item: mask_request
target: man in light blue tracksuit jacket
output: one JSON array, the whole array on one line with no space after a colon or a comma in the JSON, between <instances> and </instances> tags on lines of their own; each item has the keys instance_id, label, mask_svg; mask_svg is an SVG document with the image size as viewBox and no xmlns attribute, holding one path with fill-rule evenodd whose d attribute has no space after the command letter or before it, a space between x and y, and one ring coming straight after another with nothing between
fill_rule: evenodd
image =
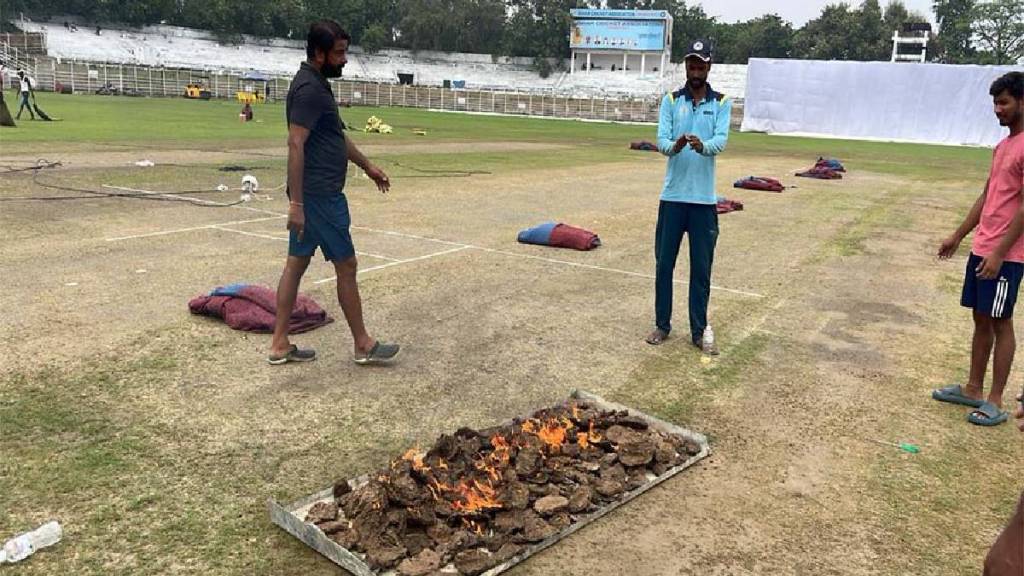
<instances>
[{"instance_id":1,"label":"man in light blue tracksuit jacket","mask_svg":"<svg viewBox=\"0 0 1024 576\"><path fill-rule=\"evenodd\" d=\"M656 273L656 328L647 338L648 344L661 344L672 331L673 274L683 235L689 234L690 269L689 286L689 317L691 342L709 354L717 354L717 345L703 346L703 335L707 324L707 309L710 296L712 263L718 234L717 199L715 191L715 158L727 145L732 104L728 98L712 89L706 80L711 66L711 47L709 41L699 40L692 43L685 59L687 82L683 88L666 95L661 102L657 141L659 151L668 157L668 166L660 201L655 241Z\"/></svg>"}]
</instances>

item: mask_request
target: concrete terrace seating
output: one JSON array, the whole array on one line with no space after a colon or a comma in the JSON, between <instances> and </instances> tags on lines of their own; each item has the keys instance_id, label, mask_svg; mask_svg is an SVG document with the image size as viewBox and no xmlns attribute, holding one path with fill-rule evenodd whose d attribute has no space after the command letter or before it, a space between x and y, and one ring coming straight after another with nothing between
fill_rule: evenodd
<instances>
[{"instance_id":1,"label":"concrete terrace seating","mask_svg":"<svg viewBox=\"0 0 1024 576\"><path fill-rule=\"evenodd\" d=\"M682 85L685 77L682 65L674 64L666 69L664 79L654 75L641 76L601 70L571 74L555 70L548 78L541 78L532 68L532 60L528 58L497 58L484 54L413 52L391 49L368 55L354 46L343 74L346 79L397 84L399 73L412 73L417 86L442 86L445 80L464 81L467 89L512 91L585 97L623 97L650 98ZM134 30L103 29L101 35L95 35L95 27L81 26L74 32L65 29L61 23L34 23L28 25L29 31L45 33L48 54L55 58L151 66L175 67L235 73L256 70L276 76L291 76L305 57L304 42L295 40L246 38L246 43L238 46L221 45L204 31L168 26L155 26ZM710 81L716 89L736 98L742 98L745 92L746 66L720 64L713 66Z\"/></svg>"}]
</instances>

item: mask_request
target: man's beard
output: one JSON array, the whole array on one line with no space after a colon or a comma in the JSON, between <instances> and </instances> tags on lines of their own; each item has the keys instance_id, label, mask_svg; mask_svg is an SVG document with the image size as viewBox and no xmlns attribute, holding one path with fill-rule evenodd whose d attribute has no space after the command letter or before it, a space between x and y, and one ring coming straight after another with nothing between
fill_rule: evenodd
<instances>
[{"instance_id":1,"label":"man's beard","mask_svg":"<svg viewBox=\"0 0 1024 576\"><path fill-rule=\"evenodd\" d=\"M322 67L321 72L325 78L337 78L341 77L342 73L342 66L334 66L329 64L325 62Z\"/></svg>"},{"instance_id":2,"label":"man's beard","mask_svg":"<svg viewBox=\"0 0 1024 576\"><path fill-rule=\"evenodd\" d=\"M688 85L691 90L699 90L703 88L706 84L706 80L699 78L689 78L688 81Z\"/></svg>"}]
</instances>

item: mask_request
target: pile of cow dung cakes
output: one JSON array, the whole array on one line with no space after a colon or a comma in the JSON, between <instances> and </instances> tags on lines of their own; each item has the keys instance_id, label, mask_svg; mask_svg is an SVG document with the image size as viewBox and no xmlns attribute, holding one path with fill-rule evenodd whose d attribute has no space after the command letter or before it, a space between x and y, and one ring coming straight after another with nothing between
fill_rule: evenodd
<instances>
[{"instance_id":1,"label":"pile of cow dung cakes","mask_svg":"<svg viewBox=\"0 0 1024 576\"><path fill-rule=\"evenodd\" d=\"M483 430L461 429L451 435L442 435L427 452L411 449L354 491L346 480L335 484L333 501L316 503L305 518L342 547L362 555L369 566L380 574L395 569L400 576L428 576L452 565L461 575L477 575L517 556L528 546L549 539L587 515L617 501L699 453L702 447L692 440L652 429L645 420L623 411L602 410L582 401L570 401L507 425Z\"/></svg>"}]
</instances>

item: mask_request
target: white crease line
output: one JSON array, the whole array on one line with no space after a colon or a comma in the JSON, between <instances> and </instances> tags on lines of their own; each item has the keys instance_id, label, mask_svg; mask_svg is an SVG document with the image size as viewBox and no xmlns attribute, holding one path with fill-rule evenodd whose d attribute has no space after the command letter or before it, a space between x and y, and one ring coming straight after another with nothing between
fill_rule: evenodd
<instances>
[{"instance_id":1,"label":"white crease line","mask_svg":"<svg viewBox=\"0 0 1024 576\"><path fill-rule=\"evenodd\" d=\"M470 248L474 248L476 247L468 244L450 241L429 237L421 236L398 232L359 226L351 226L351 229L371 232L386 235L419 240L427 241L449 245Z\"/></svg>"},{"instance_id":2,"label":"white crease line","mask_svg":"<svg viewBox=\"0 0 1024 576\"><path fill-rule=\"evenodd\" d=\"M367 227L357 226L350 226L351 229L391 236L438 243L458 247L455 249L434 254L439 255L455 252L464 249L474 249L480 251L533 260L619 274L646 279L655 279L654 275L594 265L555 259L490 248L435 238ZM108 241L121 240L189 231L222 226L267 220L273 218L266 218L257 220L243 221L160 232L121 238L108 239ZM712 290L730 293L755 298L765 298L763 294L711 285ZM392 261L388 264L362 269L359 273L367 272L398 264L420 260L426 257L419 257L413 259ZM313 282L318 284L334 280L335 276ZM681 280L673 280L675 284L686 285L689 283ZM367 256L388 260L394 259L365 254ZM287 216L279 214L278 218ZM235 230L228 231L240 232Z\"/></svg>"},{"instance_id":3,"label":"white crease line","mask_svg":"<svg viewBox=\"0 0 1024 576\"><path fill-rule=\"evenodd\" d=\"M359 251L356 251L356 254L360 256L364 256L396 263L403 262L403 260L384 256L376 254Z\"/></svg>"},{"instance_id":4,"label":"white crease line","mask_svg":"<svg viewBox=\"0 0 1024 576\"><path fill-rule=\"evenodd\" d=\"M104 188L151 195L168 198L178 198L200 203L211 206L227 207L231 207L280 216L287 216L278 212L234 204L226 204L196 197L177 194L163 193L154 191L124 187L107 185L101 185Z\"/></svg>"},{"instance_id":5,"label":"white crease line","mask_svg":"<svg viewBox=\"0 0 1024 576\"><path fill-rule=\"evenodd\" d=\"M235 233L247 236L271 240L282 241L289 242L289 237L276 236L256 233L240 230L228 228L218 225L212 225L210 228L222 231ZM401 262L401 260L389 257L360 251L356 251L357 255L393 262Z\"/></svg>"},{"instance_id":6,"label":"white crease line","mask_svg":"<svg viewBox=\"0 0 1024 576\"><path fill-rule=\"evenodd\" d=\"M194 231L214 228L221 226L235 225L261 222L278 219L285 216L274 216L247 220L242 220L184 228L160 231L121 237L109 238L104 239L109 242L151 237Z\"/></svg>"},{"instance_id":7,"label":"white crease line","mask_svg":"<svg viewBox=\"0 0 1024 576\"><path fill-rule=\"evenodd\" d=\"M357 274L361 274L373 271L408 263L420 261L435 257L453 253L465 250L471 248L470 246L459 246L452 249L425 255L419 257L395 261L380 265L358 270ZM313 282L313 284L317 285L336 280L336 275L330 277L321 279Z\"/></svg>"},{"instance_id":8,"label":"white crease line","mask_svg":"<svg viewBox=\"0 0 1024 576\"><path fill-rule=\"evenodd\" d=\"M654 275L600 266L555 259L519 253L444 240L440 239L371 228L352 226L352 228L370 232L400 237L427 241L457 246L498 254L588 269L613 273L648 279L655 279ZM764 298L764 295L751 292L721 287L712 285L712 290L721 291L754 298ZM674 283L685 285L689 283L681 280L674 280Z\"/></svg>"},{"instance_id":9,"label":"white crease line","mask_svg":"<svg viewBox=\"0 0 1024 576\"><path fill-rule=\"evenodd\" d=\"M219 225L212 225L210 228L222 231L235 233L247 236L265 239L281 241L287 241L290 239L286 237L273 236L228 228Z\"/></svg>"}]
</instances>

